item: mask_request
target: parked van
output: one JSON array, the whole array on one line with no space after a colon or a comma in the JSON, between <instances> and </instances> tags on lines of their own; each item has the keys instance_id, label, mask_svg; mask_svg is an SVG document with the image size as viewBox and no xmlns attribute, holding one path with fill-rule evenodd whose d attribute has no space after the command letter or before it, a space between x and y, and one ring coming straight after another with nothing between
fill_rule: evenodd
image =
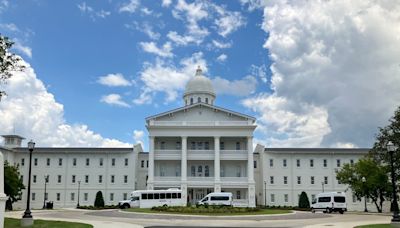
<instances>
[{"instance_id":1,"label":"parked van","mask_svg":"<svg viewBox=\"0 0 400 228\"><path fill-rule=\"evenodd\" d=\"M211 205L221 205L232 206L232 193L228 192L223 192L217 193L213 192L215 193L210 193L203 198L202 200L198 201L198 204L201 205L206 205L204 204Z\"/></svg>"},{"instance_id":2,"label":"parked van","mask_svg":"<svg viewBox=\"0 0 400 228\"><path fill-rule=\"evenodd\" d=\"M346 211L347 211L347 207L345 193L341 192L326 192L324 193L319 193L313 201L311 206L311 210L314 214L316 210L323 210L324 213L327 213L338 212L342 214Z\"/></svg>"}]
</instances>

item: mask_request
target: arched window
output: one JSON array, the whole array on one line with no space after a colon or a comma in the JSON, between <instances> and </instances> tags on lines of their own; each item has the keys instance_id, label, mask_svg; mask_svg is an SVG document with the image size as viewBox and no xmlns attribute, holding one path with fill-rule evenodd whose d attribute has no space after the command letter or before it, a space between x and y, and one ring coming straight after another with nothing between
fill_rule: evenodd
<instances>
[{"instance_id":1,"label":"arched window","mask_svg":"<svg viewBox=\"0 0 400 228\"><path fill-rule=\"evenodd\" d=\"M198 97L198 103L202 102L201 101L201 97Z\"/></svg>"},{"instance_id":2,"label":"arched window","mask_svg":"<svg viewBox=\"0 0 400 228\"><path fill-rule=\"evenodd\" d=\"M205 98L205 101L207 105L208 103L208 98Z\"/></svg>"},{"instance_id":3,"label":"arched window","mask_svg":"<svg viewBox=\"0 0 400 228\"><path fill-rule=\"evenodd\" d=\"M190 98L190 104L193 104L193 98Z\"/></svg>"}]
</instances>

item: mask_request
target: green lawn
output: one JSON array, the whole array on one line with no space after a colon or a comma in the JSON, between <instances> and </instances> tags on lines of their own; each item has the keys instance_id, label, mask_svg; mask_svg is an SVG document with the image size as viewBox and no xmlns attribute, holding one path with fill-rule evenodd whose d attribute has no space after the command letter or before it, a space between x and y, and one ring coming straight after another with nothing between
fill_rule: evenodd
<instances>
[{"instance_id":1,"label":"green lawn","mask_svg":"<svg viewBox=\"0 0 400 228\"><path fill-rule=\"evenodd\" d=\"M34 219L34 224L31 228L93 228L93 226L88 224L79 223L56 221L38 220ZM5 218L4 224L4 228L21 228L20 223L21 223L20 219L9 218Z\"/></svg>"},{"instance_id":2,"label":"green lawn","mask_svg":"<svg viewBox=\"0 0 400 228\"><path fill-rule=\"evenodd\" d=\"M388 228L393 227L389 224L375 224L371 225L366 225L354 227L357 228Z\"/></svg>"},{"instance_id":3,"label":"green lawn","mask_svg":"<svg viewBox=\"0 0 400 228\"><path fill-rule=\"evenodd\" d=\"M228 216L233 215L231 216L240 215L258 215L279 214L285 214L293 212L291 210L275 209L261 209L257 211L253 212L230 212L224 213L218 212L220 213L209 212L205 212L201 213L197 212L166 212L156 211L149 208L128 208L130 209L126 209L123 211L132 212L150 213L169 214L182 214L197 215L201 215L224 216Z\"/></svg>"}]
</instances>

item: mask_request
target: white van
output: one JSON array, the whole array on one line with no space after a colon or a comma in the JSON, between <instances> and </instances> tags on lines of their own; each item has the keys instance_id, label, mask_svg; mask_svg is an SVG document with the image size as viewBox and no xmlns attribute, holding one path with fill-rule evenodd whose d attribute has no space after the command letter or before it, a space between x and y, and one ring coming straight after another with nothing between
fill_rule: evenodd
<instances>
[{"instance_id":1,"label":"white van","mask_svg":"<svg viewBox=\"0 0 400 228\"><path fill-rule=\"evenodd\" d=\"M141 208L151 208L157 206L186 206L186 200L182 196L182 190L176 189L169 189L165 190L145 190L133 191L130 196L130 199L121 201L119 201L119 207L123 209L126 208L132 208L136 207Z\"/></svg>"},{"instance_id":2,"label":"white van","mask_svg":"<svg viewBox=\"0 0 400 228\"><path fill-rule=\"evenodd\" d=\"M203 198L202 200L198 201L198 204L201 205L206 205L204 204L211 205L221 205L232 206L232 193L228 192L222 192L218 193L210 193Z\"/></svg>"},{"instance_id":3,"label":"white van","mask_svg":"<svg viewBox=\"0 0 400 228\"><path fill-rule=\"evenodd\" d=\"M324 193L319 193L313 201L311 206L311 210L314 214L316 210L323 210L324 213L327 213L338 212L342 214L346 211L347 211L347 207L345 193L341 192L326 192Z\"/></svg>"}]
</instances>

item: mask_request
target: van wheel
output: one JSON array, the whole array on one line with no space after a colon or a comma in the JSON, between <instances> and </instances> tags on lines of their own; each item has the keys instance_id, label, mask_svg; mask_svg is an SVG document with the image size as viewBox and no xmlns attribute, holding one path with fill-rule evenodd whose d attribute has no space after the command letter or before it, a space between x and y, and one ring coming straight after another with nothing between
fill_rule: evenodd
<instances>
[{"instance_id":1,"label":"van wheel","mask_svg":"<svg viewBox=\"0 0 400 228\"><path fill-rule=\"evenodd\" d=\"M345 212L342 210L340 210L339 213L342 214Z\"/></svg>"},{"instance_id":2,"label":"van wheel","mask_svg":"<svg viewBox=\"0 0 400 228\"><path fill-rule=\"evenodd\" d=\"M124 204L123 206L123 210L124 209L130 208L130 205L128 204Z\"/></svg>"},{"instance_id":3,"label":"van wheel","mask_svg":"<svg viewBox=\"0 0 400 228\"><path fill-rule=\"evenodd\" d=\"M315 213L315 210L312 208L311 207L311 212L314 213Z\"/></svg>"},{"instance_id":4,"label":"van wheel","mask_svg":"<svg viewBox=\"0 0 400 228\"><path fill-rule=\"evenodd\" d=\"M332 211L332 208L329 208L328 211L330 213L332 213L333 209Z\"/></svg>"}]
</instances>

